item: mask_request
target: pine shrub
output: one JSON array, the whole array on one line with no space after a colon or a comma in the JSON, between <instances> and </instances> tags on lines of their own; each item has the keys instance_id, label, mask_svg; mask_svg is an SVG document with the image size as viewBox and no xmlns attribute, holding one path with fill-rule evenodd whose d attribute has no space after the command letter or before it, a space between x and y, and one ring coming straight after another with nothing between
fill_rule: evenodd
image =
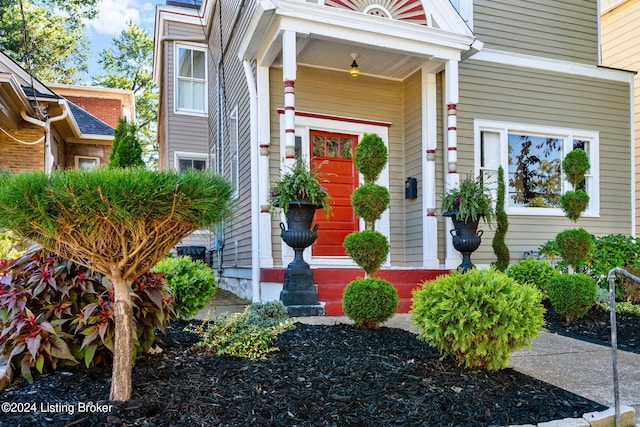
<instances>
[{"instance_id":1,"label":"pine shrub","mask_svg":"<svg viewBox=\"0 0 640 427\"><path fill-rule=\"evenodd\" d=\"M181 319L190 319L195 315L197 311L206 306L216 291L215 282L215 276L212 269L205 264L201 260L194 261L188 256L181 256L176 258L166 258L160 261L153 267L153 271L158 272L163 274L174 295L174 307L177 317Z\"/></svg>"},{"instance_id":2,"label":"pine shrub","mask_svg":"<svg viewBox=\"0 0 640 427\"><path fill-rule=\"evenodd\" d=\"M544 293L546 293L547 285L549 280L559 274L557 270L546 260L540 260L530 257L508 267L505 272L508 276L513 278L518 283L524 285L534 285Z\"/></svg>"},{"instance_id":3,"label":"pine shrub","mask_svg":"<svg viewBox=\"0 0 640 427\"><path fill-rule=\"evenodd\" d=\"M542 294L538 289L527 285L521 285L505 274L493 269L473 269L463 273L454 271L448 276L442 276L432 281L425 282L421 288L414 291L411 313L414 324L419 332L418 338L438 348L443 355L452 355L460 366L493 370L506 368L512 352L529 345L532 340L544 326L544 308L541 304Z\"/></svg>"},{"instance_id":4,"label":"pine shrub","mask_svg":"<svg viewBox=\"0 0 640 427\"><path fill-rule=\"evenodd\" d=\"M392 317L396 312L399 300L397 291L390 282L379 278L367 278L365 279L357 279L351 282L345 289L343 296L343 308L346 316L355 322L355 326L366 329L374 329Z\"/></svg>"},{"instance_id":5,"label":"pine shrub","mask_svg":"<svg viewBox=\"0 0 640 427\"><path fill-rule=\"evenodd\" d=\"M504 271L509 267L510 253L508 246L506 245L505 238L508 228L508 218L504 208L505 198L505 194L504 171L501 165L498 169L498 187L495 214L497 226L492 242L492 247L497 259L493 264L497 270Z\"/></svg>"},{"instance_id":6,"label":"pine shrub","mask_svg":"<svg viewBox=\"0 0 640 427\"><path fill-rule=\"evenodd\" d=\"M566 318L569 321L577 320L585 316L596 300L597 286L593 278L583 273L575 274L561 274L549 280L547 288L550 302L555 311Z\"/></svg>"}]
</instances>

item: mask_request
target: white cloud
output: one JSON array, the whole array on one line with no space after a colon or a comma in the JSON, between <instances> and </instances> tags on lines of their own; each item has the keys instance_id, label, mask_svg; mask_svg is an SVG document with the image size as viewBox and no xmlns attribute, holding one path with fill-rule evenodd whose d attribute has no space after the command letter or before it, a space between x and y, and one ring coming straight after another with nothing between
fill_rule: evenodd
<instances>
[{"instance_id":1,"label":"white cloud","mask_svg":"<svg viewBox=\"0 0 640 427\"><path fill-rule=\"evenodd\" d=\"M134 0L101 0L98 5L99 11L98 18L87 23L87 26L96 33L114 36L119 34L125 27L128 20L131 20L139 25L146 27L150 22L152 25L154 18L154 5L150 2L141 2Z\"/></svg>"}]
</instances>

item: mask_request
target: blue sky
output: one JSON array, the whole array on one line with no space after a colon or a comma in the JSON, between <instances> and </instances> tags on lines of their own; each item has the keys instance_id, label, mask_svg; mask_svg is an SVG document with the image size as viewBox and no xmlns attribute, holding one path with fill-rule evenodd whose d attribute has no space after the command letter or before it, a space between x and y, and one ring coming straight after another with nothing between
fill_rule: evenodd
<instances>
[{"instance_id":1,"label":"blue sky","mask_svg":"<svg viewBox=\"0 0 640 427\"><path fill-rule=\"evenodd\" d=\"M85 28L85 32L90 42L90 52L89 65L90 69L89 76L90 76L103 72L97 62L98 56L101 50L112 46L112 39L118 36L125 27L126 23L129 19L147 30L153 38L153 34L156 4L164 5L166 0L101 0L98 5L100 12L98 18L92 21L87 22ZM89 77L86 82L90 84L91 78Z\"/></svg>"}]
</instances>

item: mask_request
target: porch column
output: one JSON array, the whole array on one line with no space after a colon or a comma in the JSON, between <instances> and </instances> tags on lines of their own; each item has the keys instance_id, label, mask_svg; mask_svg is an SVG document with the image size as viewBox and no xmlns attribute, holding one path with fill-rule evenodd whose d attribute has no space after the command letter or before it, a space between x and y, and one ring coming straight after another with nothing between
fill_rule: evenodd
<instances>
[{"instance_id":1,"label":"porch column","mask_svg":"<svg viewBox=\"0 0 640 427\"><path fill-rule=\"evenodd\" d=\"M445 100L447 107L447 169L445 181L445 190L459 187L460 179L457 170L457 106L459 99L459 90L458 61L449 60L445 65ZM451 218L446 218L446 255L445 268L455 268L461 263L461 254L454 249L452 242L452 237L448 231L453 228Z\"/></svg>"},{"instance_id":2,"label":"porch column","mask_svg":"<svg viewBox=\"0 0 640 427\"><path fill-rule=\"evenodd\" d=\"M438 227L436 213L436 195L435 158L437 143L437 127L436 76L426 67L422 67L422 147L426 155L422 163L423 186L422 191L426 215L423 224L423 267L429 269L437 269L441 267L437 252L438 242Z\"/></svg>"},{"instance_id":3,"label":"porch column","mask_svg":"<svg viewBox=\"0 0 640 427\"><path fill-rule=\"evenodd\" d=\"M271 221L271 217L268 200L271 179L270 174L269 156L270 152L270 108L269 85L269 67L257 66L256 74L257 72L258 132L259 156L259 195L261 216L260 217L260 268L273 268Z\"/></svg>"},{"instance_id":4,"label":"porch column","mask_svg":"<svg viewBox=\"0 0 640 427\"><path fill-rule=\"evenodd\" d=\"M292 31L285 31L282 36L283 52L283 70L284 92L284 127L285 165L292 165L295 157L295 85L297 66L296 37L296 33Z\"/></svg>"}]
</instances>

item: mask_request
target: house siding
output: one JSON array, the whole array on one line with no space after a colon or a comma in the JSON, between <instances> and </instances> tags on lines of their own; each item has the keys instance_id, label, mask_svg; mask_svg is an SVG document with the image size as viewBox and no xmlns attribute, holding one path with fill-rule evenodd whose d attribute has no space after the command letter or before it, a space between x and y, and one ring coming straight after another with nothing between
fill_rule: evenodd
<instances>
[{"instance_id":1,"label":"house siding","mask_svg":"<svg viewBox=\"0 0 640 427\"><path fill-rule=\"evenodd\" d=\"M474 32L487 48L589 64L596 64L598 60L598 42L597 1L553 0L475 0L474 5Z\"/></svg>"},{"instance_id":2,"label":"house siding","mask_svg":"<svg viewBox=\"0 0 640 427\"><path fill-rule=\"evenodd\" d=\"M249 22L254 5L247 5L239 12L239 1L218 4L208 39L216 42L209 45L209 94L209 151L218 164L213 166L215 170L227 179L231 179L229 132L229 117L233 110L237 107L238 133L238 195L234 201L232 215L224 221L224 247L222 251L221 265L227 278L244 279L247 274L245 270L251 267L253 247L252 249L251 201L252 197L251 178L250 104L249 95L243 64L238 59L236 53L239 49L239 44ZM219 79L223 92L219 97L216 79ZM238 292L243 291L235 286L230 282L227 287ZM223 25L219 25L221 12ZM222 142L218 140L220 131ZM224 48L224 57L220 57ZM217 121L221 117L219 127ZM242 294L246 297L251 295Z\"/></svg>"},{"instance_id":3,"label":"house siding","mask_svg":"<svg viewBox=\"0 0 640 427\"><path fill-rule=\"evenodd\" d=\"M403 84L397 81L380 79L364 76L354 79L346 72L339 72L298 66L295 88L295 106L297 111L302 111L386 122L390 122L389 133L389 189L391 197L390 224L391 265L402 265L405 261L405 233L404 229L405 221L404 207L405 153L403 144L404 130L403 116L404 104ZM280 174L279 156L272 154L280 152L280 127L277 109L284 107L282 69L272 67L270 75L270 95L273 114L271 120L271 149L270 172L271 180L277 179ZM278 220L274 220L272 230L274 263L281 262L280 242Z\"/></svg>"},{"instance_id":4,"label":"house siding","mask_svg":"<svg viewBox=\"0 0 640 427\"><path fill-rule=\"evenodd\" d=\"M175 112L175 53L175 43L198 46L205 46L192 42L166 41L164 46L165 70L165 88L164 92L166 111L166 138L168 149L164 154L167 168L175 168L175 152L185 152L206 154L208 150L208 123L206 117L179 113ZM173 39L204 37L202 27L182 23L168 22L165 35Z\"/></svg>"},{"instance_id":5,"label":"house siding","mask_svg":"<svg viewBox=\"0 0 640 427\"><path fill-rule=\"evenodd\" d=\"M474 120L479 119L598 131L600 144L600 214L598 218L582 217L577 224L595 235L605 235L613 233L629 234L631 211L630 133L628 124L630 95L628 84L580 76L494 64L482 61L468 60L460 65L460 101L458 105L458 126L459 156L458 171L463 177L474 172L473 154ZM511 251L512 263L520 259L524 251L534 250L571 224L564 216L509 215L509 230L505 240ZM495 259L490 245L494 232L484 225L483 243L474 255L474 263L487 264Z\"/></svg>"},{"instance_id":6,"label":"house siding","mask_svg":"<svg viewBox=\"0 0 640 427\"><path fill-rule=\"evenodd\" d=\"M636 71L640 69L640 56L636 54L630 54L630 52L637 52L640 47L640 27L637 23L640 19L640 1L636 0L627 1L604 14L601 19L602 61L604 65ZM637 73L634 78L634 91L635 97L633 102L635 115L633 120L635 132L634 137L636 150L635 157L636 172L640 170L640 95L640 77ZM636 220L635 231L636 237L640 232L640 215L637 208L640 204L640 174L636 173L635 180L636 192L635 196L636 210L635 216Z\"/></svg>"}]
</instances>

